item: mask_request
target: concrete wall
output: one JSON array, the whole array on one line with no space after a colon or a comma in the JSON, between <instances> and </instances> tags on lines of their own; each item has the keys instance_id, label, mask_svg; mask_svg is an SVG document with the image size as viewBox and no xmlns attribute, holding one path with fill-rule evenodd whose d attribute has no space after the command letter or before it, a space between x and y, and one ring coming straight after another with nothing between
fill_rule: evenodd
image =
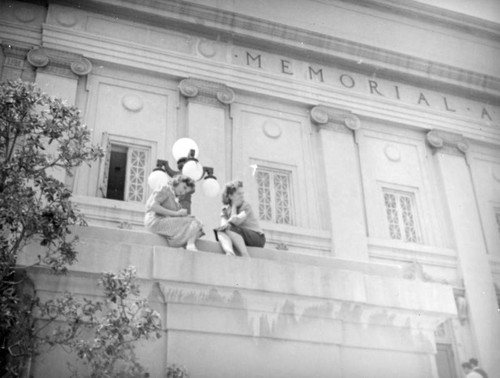
<instances>
[{"instance_id":1,"label":"concrete wall","mask_svg":"<svg viewBox=\"0 0 500 378\"><path fill-rule=\"evenodd\" d=\"M163 338L139 348L141 359L154 377L160 377L168 363L181 363L188 367L193 377L301 377L306 376L329 377L383 377L400 375L407 377L436 377L434 330L443 320L454 316L456 310L451 287L402 277L401 270L387 265L371 263L361 264L342 259L303 257L301 262L288 254L266 249L250 249L252 258L230 258L222 254L215 243L200 241L198 247L206 252L194 252L166 247L164 240L155 235L132 231L89 227L75 230L81 239L78 262L67 276L54 276L42 269L29 269L30 275L36 285L37 293L44 299L67 290L92 299L101 295L95 280L102 271L115 271L134 264L141 280L141 293L161 313L165 334ZM35 359L32 370L35 377L67 375L63 354L57 351ZM26 250L20 261L20 265L30 265L36 255L36 246Z\"/></svg>"}]
</instances>

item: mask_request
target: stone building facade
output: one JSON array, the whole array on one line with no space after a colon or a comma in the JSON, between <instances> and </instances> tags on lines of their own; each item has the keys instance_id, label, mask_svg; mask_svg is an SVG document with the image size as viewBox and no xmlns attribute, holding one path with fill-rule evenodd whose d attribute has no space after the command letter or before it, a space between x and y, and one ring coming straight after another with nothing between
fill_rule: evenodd
<instances>
[{"instance_id":1,"label":"stone building facade","mask_svg":"<svg viewBox=\"0 0 500 378\"><path fill-rule=\"evenodd\" d=\"M70 186L90 225L81 231L79 263L62 279L37 269L31 273L39 294L46 297L68 290L84 295L100 295L94 281L100 272L136 265L142 282L142 292L161 313L166 337L140 347L141 358L155 377L162 377L168 363L185 364L193 377L461 377L460 362L476 356L490 374L500 371L500 321L498 307L500 272L500 22L412 1L397 3L387 0L333 1L133 0L45 1L5 1L0 4L1 80L23 78L37 83L43 90L77 105L96 142L104 146L105 158L90 167L82 166L73 177L58 176ZM142 226L148 176L159 159L175 165L170 152L176 139L187 136L199 143L201 163L212 168L220 183L240 178L269 239L265 249L250 249L251 259L223 257L210 232L199 244L201 253L169 248L161 237L148 233ZM209 230L218 224L220 200L204 196L200 189L192 198L191 208ZM33 361L32 372L35 377L66 376L66 365L58 352ZM36 249L33 245L22 258L27 265Z\"/></svg>"}]
</instances>

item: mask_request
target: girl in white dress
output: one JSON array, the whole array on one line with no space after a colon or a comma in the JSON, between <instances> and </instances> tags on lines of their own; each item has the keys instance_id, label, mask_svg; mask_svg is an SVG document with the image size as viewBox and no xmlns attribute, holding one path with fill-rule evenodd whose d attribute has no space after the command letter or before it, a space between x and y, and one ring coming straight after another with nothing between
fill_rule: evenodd
<instances>
[{"instance_id":1,"label":"girl in white dress","mask_svg":"<svg viewBox=\"0 0 500 378\"><path fill-rule=\"evenodd\" d=\"M189 177L182 175L177 175L168 184L160 187L153 191L146 204L145 227L152 232L165 236L167 240L168 245L172 247L184 247L190 250L196 250L195 241L204 235L203 228L203 224L195 217L188 214L187 210L182 208L177 199L177 198L189 193L193 193L195 189L195 182Z\"/></svg>"}]
</instances>

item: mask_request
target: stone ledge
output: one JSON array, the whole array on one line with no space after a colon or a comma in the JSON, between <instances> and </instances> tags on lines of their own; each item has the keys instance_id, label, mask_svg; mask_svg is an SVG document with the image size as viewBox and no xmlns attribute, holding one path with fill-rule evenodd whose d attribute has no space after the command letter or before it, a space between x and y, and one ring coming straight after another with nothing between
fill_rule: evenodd
<instances>
[{"instance_id":1,"label":"stone ledge","mask_svg":"<svg viewBox=\"0 0 500 378\"><path fill-rule=\"evenodd\" d=\"M293 254L282 251L257 248L248 249L253 258L223 256L217 243L200 240L198 244L199 252L167 247L166 242L161 236L143 232L95 227L86 227L75 230L80 237L78 262L70 267L70 271L91 274L98 274L104 271L116 271L134 264L142 281L195 285L205 291L211 288L249 292L268 293L275 295L289 295L318 300L344 301L378 307L383 306L411 311L415 310L452 315L456 313L451 286L412 280L402 279L397 268L371 263ZM19 258L19 265L28 266L36 262L39 247L32 243Z\"/></svg>"},{"instance_id":2,"label":"stone ledge","mask_svg":"<svg viewBox=\"0 0 500 378\"><path fill-rule=\"evenodd\" d=\"M374 263L366 261L360 261L331 257L317 256L267 248L259 248L249 247L248 249L251 257L255 258L308 265L327 267L337 269L345 269L357 271L367 274L378 275L392 277L402 277L403 272L400 268L390 264ZM116 243L127 243L141 245L164 247L170 248L162 236L143 230L128 230L116 228L88 226L89 227L81 227L75 230L75 234L79 235L82 241L87 239L94 240L98 239ZM197 246L200 251L218 254L224 254L218 243L202 239L197 241Z\"/></svg>"}]
</instances>

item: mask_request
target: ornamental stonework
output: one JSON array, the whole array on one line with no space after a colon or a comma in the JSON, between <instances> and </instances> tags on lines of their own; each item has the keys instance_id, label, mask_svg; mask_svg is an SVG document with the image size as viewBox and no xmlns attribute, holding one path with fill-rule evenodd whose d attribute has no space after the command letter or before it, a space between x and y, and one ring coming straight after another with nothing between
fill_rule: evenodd
<instances>
[{"instance_id":1,"label":"ornamental stonework","mask_svg":"<svg viewBox=\"0 0 500 378\"><path fill-rule=\"evenodd\" d=\"M180 93L191 101L217 106L224 106L229 105L235 101L235 94L232 89L223 84L194 78L189 78L181 81L178 86Z\"/></svg>"},{"instance_id":2,"label":"ornamental stonework","mask_svg":"<svg viewBox=\"0 0 500 378\"><path fill-rule=\"evenodd\" d=\"M349 111L323 106L315 106L310 111L310 116L312 121L321 128L328 129L334 131L348 133L350 134L361 128L361 122L359 118L351 112Z\"/></svg>"},{"instance_id":3,"label":"ornamental stonework","mask_svg":"<svg viewBox=\"0 0 500 378\"><path fill-rule=\"evenodd\" d=\"M26 58L29 48L24 46L19 46L9 42L3 42L1 45L2 52L5 58L3 62L3 66L1 80L15 80L21 78L25 80L33 79L33 73L31 68L26 62Z\"/></svg>"},{"instance_id":4,"label":"ornamental stonework","mask_svg":"<svg viewBox=\"0 0 500 378\"><path fill-rule=\"evenodd\" d=\"M88 75L92 70L92 65L90 61L81 55L53 49L42 47L35 47L28 52L27 57L28 62L40 72L44 72L60 76L71 78Z\"/></svg>"},{"instance_id":5,"label":"ornamental stonework","mask_svg":"<svg viewBox=\"0 0 500 378\"><path fill-rule=\"evenodd\" d=\"M433 148L434 152L438 151L444 153L465 157L467 160L468 156L469 145L466 139L460 134L448 132L437 130L433 130L427 133L426 138L427 143Z\"/></svg>"}]
</instances>

